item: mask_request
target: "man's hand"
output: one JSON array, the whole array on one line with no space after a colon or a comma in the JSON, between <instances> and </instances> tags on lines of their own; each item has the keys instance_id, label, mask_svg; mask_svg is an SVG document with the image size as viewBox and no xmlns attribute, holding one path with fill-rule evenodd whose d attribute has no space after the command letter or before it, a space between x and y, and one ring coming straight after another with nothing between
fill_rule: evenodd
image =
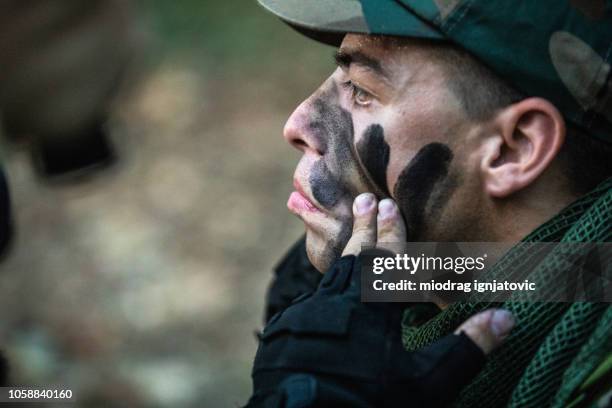
<instances>
[{"instance_id":1,"label":"man's hand","mask_svg":"<svg viewBox=\"0 0 612 408\"><path fill-rule=\"evenodd\" d=\"M405 242L406 232L402 218L394 202L388 198L378 203L372 194L358 196L353 207L355 217L353 234L343 254L324 275L316 291L298 297L290 307L272 317L263 332L253 368L254 394L249 402L249 407L332 407L340 406L379 407L405 405L416 407L443 407L451 403L459 393L480 371L485 361L485 356L502 342L514 325L514 321L509 312L502 310L488 310L474 316L461 325L456 331L419 350L410 353L403 348L401 337L401 322L406 303L361 302L361 260L359 255L362 243Z\"/></svg>"},{"instance_id":2,"label":"man's hand","mask_svg":"<svg viewBox=\"0 0 612 408\"><path fill-rule=\"evenodd\" d=\"M353 210L354 218L352 235L341 256L352 255L358 255L361 251L361 246L367 243L402 242L406 242L406 227L398 208L393 200L388 198L384 199L377 203L375 196L370 193L363 193L356 198L353 205Z\"/></svg>"},{"instance_id":3,"label":"man's hand","mask_svg":"<svg viewBox=\"0 0 612 408\"><path fill-rule=\"evenodd\" d=\"M354 219L352 235L341 256L358 255L363 244L382 244L391 242L396 243L406 242L406 227L398 207L392 199L386 198L378 202L372 193L363 193L354 200L353 209ZM473 316L465 322L456 330L455 335L463 332L487 354L502 343L514 325L514 319L508 311L491 309Z\"/></svg>"}]
</instances>

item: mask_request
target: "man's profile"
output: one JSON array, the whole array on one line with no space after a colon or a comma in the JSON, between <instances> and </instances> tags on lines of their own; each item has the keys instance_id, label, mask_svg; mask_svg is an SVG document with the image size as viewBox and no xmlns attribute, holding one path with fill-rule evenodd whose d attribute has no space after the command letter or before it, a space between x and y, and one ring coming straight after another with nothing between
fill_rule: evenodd
<instances>
[{"instance_id":1,"label":"man's profile","mask_svg":"<svg viewBox=\"0 0 612 408\"><path fill-rule=\"evenodd\" d=\"M359 244L389 238L408 241L480 241L517 243L521 241L609 242L611 237L612 149L612 9L603 2L542 2L520 3L473 1L292 1L260 0L261 4L304 35L338 47L335 57L338 69L292 113L284 128L284 138L303 153L294 175L294 189L287 207L305 222L305 251L315 268L326 275L315 296L325 284L329 271L352 267L346 259L359 254ZM502 349L490 356L482 372L463 391L455 402L460 406L563 406L578 398L585 402L601 396L601 378L597 389L579 391L580 385L609 358L612 316L608 304L519 304L510 302L504 305L519 322ZM303 363L288 347L311 347L297 341L301 328L292 323L307 315L308 306L292 306L266 329L254 371L255 391L265 383L271 396L283 383L257 377L273 369L317 372L317 366ZM439 305L442 310L429 320L410 308L402 322L404 347L412 352L444 337L468 317L492 305L474 303ZM288 331L285 347L274 346L270 336ZM350 375L331 369L325 375ZM280 363L285 352L288 363ZM522 267L520 262L506 269ZM550 257L541 262L555 263Z\"/></svg>"}]
</instances>

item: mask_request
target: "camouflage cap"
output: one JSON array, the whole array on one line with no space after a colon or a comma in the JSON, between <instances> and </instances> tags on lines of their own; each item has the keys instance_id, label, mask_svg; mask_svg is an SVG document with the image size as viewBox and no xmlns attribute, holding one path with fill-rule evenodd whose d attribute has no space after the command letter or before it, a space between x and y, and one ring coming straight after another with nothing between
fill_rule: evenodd
<instances>
[{"instance_id":1,"label":"camouflage cap","mask_svg":"<svg viewBox=\"0 0 612 408\"><path fill-rule=\"evenodd\" d=\"M303 34L327 44L339 45L346 32L413 37L454 42L474 55L525 95L543 97L555 104L569 121L596 137L612 144L612 0L543 0L531 1L459 0L257 0L266 8Z\"/></svg>"}]
</instances>

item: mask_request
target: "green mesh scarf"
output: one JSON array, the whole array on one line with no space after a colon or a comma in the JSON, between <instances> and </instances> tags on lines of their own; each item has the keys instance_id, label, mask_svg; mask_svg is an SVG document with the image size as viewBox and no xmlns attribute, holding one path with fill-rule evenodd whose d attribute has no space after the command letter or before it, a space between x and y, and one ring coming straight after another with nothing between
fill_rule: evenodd
<instances>
[{"instance_id":1,"label":"green mesh scarf","mask_svg":"<svg viewBox=\"0 0 612 408\"><path fill-rule=\"evenodd\" d=\"M572 398L572 394L610 354L612 350L612 307L605 303L576 302L572 303L536 303L509 301L500 305L487 302L457 302L419 326L412 323L423 319L418 308L407 309L402 328L404 344L407 350L418 349L449 333L469 317L482 310L495 306L510 310L517 320L517 325L502 347L489 356L486 366L476 379L463 391L455 405L459 407L562 407L567 405ZM510 275L529 264L527 252L529 242L609 242L612 235L612 177L600 185L593 191L572 204L552 219L534 231L502 258L489 272L496 278ZM530 266L531 270L551 280L565 268L570 267L552 253L534 268Z\"/></svg>"}]
</instances>

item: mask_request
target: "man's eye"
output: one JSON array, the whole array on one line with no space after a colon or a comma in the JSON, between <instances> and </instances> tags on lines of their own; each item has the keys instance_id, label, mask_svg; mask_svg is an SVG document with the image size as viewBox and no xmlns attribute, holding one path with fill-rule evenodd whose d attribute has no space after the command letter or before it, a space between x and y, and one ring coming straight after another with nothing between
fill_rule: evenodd
<instances>
[{"instance_id":1,"label":"man's eye","mask_svg":"<svg viewBox=\"0 0 612 408\"><path fill-rule=\"evenodd\" d=\"M347 89L348 89L351 94L351 98L357 105L362 106L367 106L371 104L373 97L370 93L361 88L357 86L351 81L346 81L341 84Z\"/></svg>"}]
</instances>

